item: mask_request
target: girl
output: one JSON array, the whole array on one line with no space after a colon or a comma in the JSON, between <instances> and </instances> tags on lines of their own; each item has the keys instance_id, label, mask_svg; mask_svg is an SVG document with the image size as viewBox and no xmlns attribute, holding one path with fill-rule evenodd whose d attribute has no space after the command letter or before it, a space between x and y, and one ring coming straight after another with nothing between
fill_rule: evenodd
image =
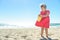
<instances>
[{"instance_id":1,"label":"girl","mask_svg":"<svg viewBox=\"0 0 60 40\"><path fill-rule=\"evenodd\" d=\"M43 32L45 29L46 36L48 39L48 30L50 22L49 16L50 12L50 11L46 9L46 5L44 4L42 4L41 7L41 11L39 15L37 15L42 17L41 21L37 21L35 25L39 27L41 27L41 37L43 37Z\"/></svg>"}]
</instances>

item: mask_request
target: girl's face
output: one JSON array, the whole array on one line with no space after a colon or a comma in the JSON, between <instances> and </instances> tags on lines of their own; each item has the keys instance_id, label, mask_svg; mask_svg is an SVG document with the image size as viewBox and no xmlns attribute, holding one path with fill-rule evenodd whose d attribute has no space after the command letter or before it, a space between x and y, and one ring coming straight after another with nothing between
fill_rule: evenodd
<instances>
[{"instance_id":1,"label":"girl's face","mask_svg":"<svg viewBox=\"0 0 60 40\"><path fill-rule=\"evenodd\" d=\"M41 10L44 11L47 9L43 7L42 8L41 6Z\"/></svg>"}]
</instances>

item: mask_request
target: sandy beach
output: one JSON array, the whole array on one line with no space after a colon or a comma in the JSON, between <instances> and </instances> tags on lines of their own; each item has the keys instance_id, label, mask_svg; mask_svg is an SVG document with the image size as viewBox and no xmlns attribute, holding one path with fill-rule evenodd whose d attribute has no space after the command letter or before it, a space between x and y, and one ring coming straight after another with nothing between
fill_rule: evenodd
<instances>
[{"instance_id":1,"label":"sandy beach","mask_svg":"<svg viewBox=\"0 0 60 40\"><path fill-rule=\"evenodd\" d=\"M41 40L40 33L40 28L20 28L22 29L19 28L17 29L0 29L0 40ZM56 28L49 28L49 36L50 40L60 40L60 28L58 27ZM45 38L45 34L44 32L44 36Z\"/></svg>"}]
</instances>

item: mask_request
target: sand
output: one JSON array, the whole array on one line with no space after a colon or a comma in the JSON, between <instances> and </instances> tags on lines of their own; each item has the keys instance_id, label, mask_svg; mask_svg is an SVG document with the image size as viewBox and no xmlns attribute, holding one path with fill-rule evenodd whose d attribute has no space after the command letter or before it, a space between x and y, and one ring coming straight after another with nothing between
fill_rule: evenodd
<instances>
[{"instance_id":1,"label":"sand","mask_svg":"<svg viewBox=\"0 0 60 40\"><path fill-rule=\"evenodd\" d=\"M19 28L15 29L0 29L0 40L41 40L40 33L40 28ZM60 40L60 28L58 27L56 28L49 28L49 36L50 40ZM45 36L45 32L44 35L45 39L46 37Z\"/></svg>"}]
</instances>

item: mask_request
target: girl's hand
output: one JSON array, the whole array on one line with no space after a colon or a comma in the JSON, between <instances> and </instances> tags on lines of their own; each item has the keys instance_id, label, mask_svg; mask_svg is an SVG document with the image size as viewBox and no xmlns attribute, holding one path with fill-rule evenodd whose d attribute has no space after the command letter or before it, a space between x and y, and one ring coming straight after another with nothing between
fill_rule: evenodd
<instances>
[{"instance_id":1,"label":"girl's hand","mask_svg":"<svg viewBox=\"0 0 60 40\"><path fill-rule=\"evenodd\" d=\"M44 15L40 15L42 17L46 17Z\"/></svg>"}]
</instances>

